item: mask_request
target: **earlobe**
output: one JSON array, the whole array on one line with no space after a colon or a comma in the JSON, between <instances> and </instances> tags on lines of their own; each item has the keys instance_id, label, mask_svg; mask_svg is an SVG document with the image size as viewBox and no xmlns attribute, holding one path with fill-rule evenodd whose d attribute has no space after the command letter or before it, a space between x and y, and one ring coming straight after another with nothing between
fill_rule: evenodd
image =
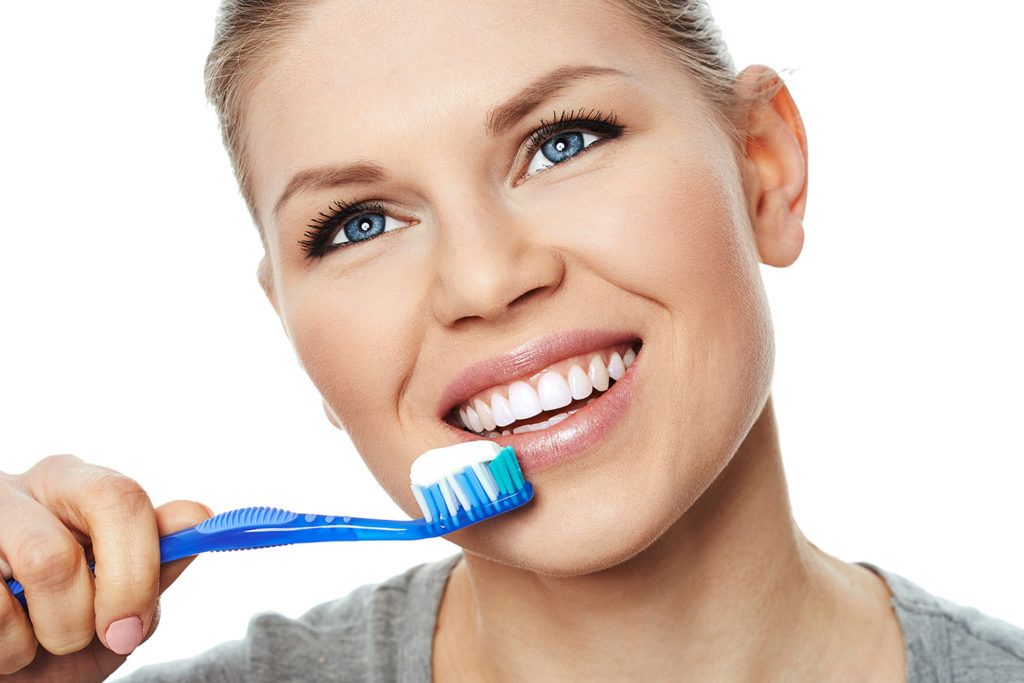
<instances>
[{"instance_id":1,"label":"earlobe","mask_svg":"<svg viewBox=\"0 0 1024 683\"><path fill-rule=\"evenodd\" d=\"M280 311L278 306L275 289L273 285L273 277L271 265L269 259L266 254L261 259L257 268L257 276L258 282L261 288L276 312L280 315Z\"/></svg>"},{"instance_id":2,"label":"earlobe","mask_svg":"<svg viewBox=\"0 0 1024 683\"><path fill-rule=\"evenodd\" d=\"M774 71L764 66L747 67L737 78L737 88L745 109L744 129L746 162L744 169L744 179L750 216L756 243L762 262L777 267L790 266L800 254L804 238L803 221L807 192L807 141L800 114L788 90Z\"/></svg>"},{"instance_id":3,"label":"earlobe","mask_svg":"<svg viewBox=\"0 0 1024 683\"><path fill-rule=\"evenodd\" d=\"M344 432L345 429L340 420L336 414L327 402L326 399L322 399L323 410L329 422L338 429Z\"/></svg>"}]
</instances>

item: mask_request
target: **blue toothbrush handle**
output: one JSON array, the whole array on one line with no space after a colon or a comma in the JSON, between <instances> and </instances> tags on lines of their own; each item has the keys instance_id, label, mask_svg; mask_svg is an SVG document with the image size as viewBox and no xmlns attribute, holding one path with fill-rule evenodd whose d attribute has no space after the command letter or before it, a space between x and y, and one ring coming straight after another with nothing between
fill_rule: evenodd
<instances>
[{"instance_id":1,"label":"blue toothbrush handle","mask_svg":"<svg viewBox=\"0 0 1024 683\"><path fill-rule=\"evenodd\" d=\"M300 543L334 541L397 540L414 540L436 535L423 520L398 521L339 516L303 514L268 507L255 507L235 510L217 515L194 527L162 537L160 541L161 563L209 551L242 550Z\"/></svg>"},{"instance_id":2,"label":"blue toothbrush handle","mask_svg":"<svg viewBox=\"0 0 1024 683\"><path fill-rule=\"evenodd\" d=\"M251 507L221 513L193 527L160 538L161 563L165 563L204 552L252 549L292 544L331 541L401 540L416 540L438 535L443 532L426 524L425 520L398 521L339 516L312 515L265 507ZM7 586L24 607L26 603L23 588L17 580L7 580Z\"/></svg>"}]
</instances>

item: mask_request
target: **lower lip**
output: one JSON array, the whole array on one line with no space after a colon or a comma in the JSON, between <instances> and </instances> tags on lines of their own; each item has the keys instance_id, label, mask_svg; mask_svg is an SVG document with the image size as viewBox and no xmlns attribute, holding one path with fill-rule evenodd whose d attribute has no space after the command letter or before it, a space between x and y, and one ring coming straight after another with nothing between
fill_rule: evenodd
<instances>
[{"instance_id":1,"label":"lower lip","mask_svg":"<svg viewBox=\"0 0 1024 683\"><path fill-rule=\"evenodd\" d=\"M586 405L564 420L553 426L543 430L497 437L494 441L504 447L509 446L513 448L524 472L528 474L570 461L582 455L589 448L605 438L615 427L628 410L635 392L639 360L638 356L624 375L594 401ZM460 440L468 441L480 438L452 426Z\"/></svg>"}]
</instances>

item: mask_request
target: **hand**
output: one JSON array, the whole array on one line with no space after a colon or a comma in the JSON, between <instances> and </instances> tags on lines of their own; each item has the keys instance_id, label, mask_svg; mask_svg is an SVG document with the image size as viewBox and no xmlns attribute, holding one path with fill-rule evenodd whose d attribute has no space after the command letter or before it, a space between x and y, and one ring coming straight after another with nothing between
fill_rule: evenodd
<instances>
[{"instance_id":1,"label":"hand","mask_svg":"<svg viewBox=\"0 0 1024 683\"><path fill-rule=\"evenodd\" d=\"M7 680L103 681L154 629L158 620L158 596L179 576L193 558L186 558L160 566L158 537L198 524L213 513L206 507L190 501L175 501L154 509L146 493L136 482L118 473L65 455L46 458L23 475L0 474L0 571L7 580L12 574L23 584L29 615L5 586L0 592L0 674L12 674ZM95 579L86 565L95 560Z\"/></svg>"}]
</instances>

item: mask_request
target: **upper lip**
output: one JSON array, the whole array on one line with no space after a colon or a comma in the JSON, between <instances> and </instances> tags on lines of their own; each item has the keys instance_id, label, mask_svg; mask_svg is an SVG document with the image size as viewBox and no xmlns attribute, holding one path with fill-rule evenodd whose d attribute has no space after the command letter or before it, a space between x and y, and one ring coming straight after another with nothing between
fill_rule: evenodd
<instances>
[{"instance_id":1,"label":"upper lip","mask_svg":"<svg viewBox=\"0 0 1024 683\"><path fill-rule=\"evenodd\" d=\"M442 419L457 405L472 396L490 387L508 383L534 374L560 360L576 355L637 339L638 335L628 332L605 330L574 330L549 335L523 344L502 354L475 362L459 371L445 387L438 405L438 414Z\"/></svg>"}]
</instances>

